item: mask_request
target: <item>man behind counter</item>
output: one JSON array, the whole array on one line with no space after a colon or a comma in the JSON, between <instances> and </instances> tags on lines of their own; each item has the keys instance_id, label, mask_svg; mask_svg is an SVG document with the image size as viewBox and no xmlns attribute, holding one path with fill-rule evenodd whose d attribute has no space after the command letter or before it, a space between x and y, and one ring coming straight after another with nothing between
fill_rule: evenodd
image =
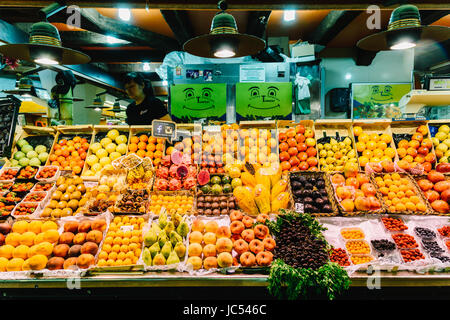
<instances>
[{"instance_id":1,"label":"man behind counter","mask_svg":"<svg viewBox=\"0 0 450 320\"><path fill-rule=\"evenodd\" d=\"M152 87L140 74L132 72L127 74L125 78L125 90L129 97L135 101L128 105L126 112L127 117L126 121L128 125L151 125L153 120L172 120L166 109L162 101L155 97L154 96Z\"/></svg>"}]
</instances>

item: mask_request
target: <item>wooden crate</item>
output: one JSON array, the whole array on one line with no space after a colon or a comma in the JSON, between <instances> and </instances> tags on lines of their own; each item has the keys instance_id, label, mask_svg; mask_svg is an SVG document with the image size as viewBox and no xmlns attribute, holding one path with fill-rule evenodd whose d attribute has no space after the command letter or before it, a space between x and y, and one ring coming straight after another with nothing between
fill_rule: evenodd
<instances>
[{"instance_id":1,"label":"wooden crate","mask_svg":"<svg viewBox=\"0 0 450 320\"><path fill-rule=\"evenodd\" d=\"M349 137L352 142L352 148L356 153L356 148L352 128L352 121L344 119L334 120L328 120L323 119L319 120L316 120L314 125L315 129L316 141L324 137L337 137L335 136L344 137ZM322 171L322 167L319 161L319 170ZM318 156L319 160L320 162L320 156ZM318 150L319 155L320 150Z\"/></svg>"},{"instance_id":2,"label":"wooden crate","mask_svg":"<svg viewBox=\"0 0 450 320\"><path fill-rule=\"evenodd\" d=\"M142 134L146 134L149 138L151 136L152 132L152 126L150 125L151 126L145 125L147 126L130 126L130 130L129 137L127 145L127 155L131 153L130 149L131 138L134 136L138 136L139 138ZM166 155L165 154L166 144L166 139L163 139L163 145L162 156ZM155 159L154 157L150 157L155 166L159 165L158 161L154 161ZM147 158L147 155L143 156Z\"/></svg>"},{"instance_id":3,"label":"wooden crate","mask_svg":"<svg viewBox=\"0 0 450 320\"><path fill-rule=\"evenodd\" d=\"M396 138L396 135L403 134L407 134L410 138L407 140L409 141L414 133L416 133L416 129L421 125L426 125L429 132L428 121L396 121L391 123L391 129L393 136L393 140L395 144L396 148L397 155L400 161L402 160L398 154L398 143L401 139ZM433 143L430 151L436 158L436 156ZM429 133L423 138L431 139L431 135ZM434 170L436 164L435 163L431 165Z\"/></svg>"},{"instance_id":4,"label":"wooden crate","mask_svg":"<svg viewBox=\"0 0 450 320\"><path fill-rule=\"evenodd\" d=\"M114 129L118 130L120 134L124 134L127 138L127 144L129 140L130 127L128 126L110 126L98 125L93 127L93 136L91 141L91 145L96 142L100 142L106 135L108 131ZM82 172L81 176L83 180L90 181L97 181L99 177L98 175L94 176L87 176L86 173L90 168L88 164L85 162ZM87 159L91 154L92 156L92 152L90 148L86 158Z\"/></svg>"},{"instance_id":5,"label":"wooden crate","mask_svg":"<svg viewBox=\"0 0 450 320\"><path fill-rule=\"evenodd\" d=\"M46 146L49 154L55 140L56 130L52 127L25 126L22 127L18 127L17 126L13 143L11 150L11 157L5 165L10 166L10 160L12 160L14 153L18 151L17 142L22 139L26 139L33 148L40 144L42 144Z\"/></svg>"},{"instance_id":6,"label":"wooden crate","mask_svg":"<svg viewBox=\"0 0 450 320\"><path fill-rule=\"evenodd\" d=\"M389 135L392 137L391 125L392 121L388 120L381 119L379 120L358 120L353 122L352 129L352 133L355 143L359 142L358 141L357 136L356 138L353 133L353 129L356 125L362 127L364 133L370 134L375 133L380 135L384 133ZM392 161L399 161L398 156L395 144L392 138L390 145L387 145L395 150L395 155ZM358 158L362 154L358 152ZM361 169L365 169L360 165ZM370 163L370 158L369 161Z\"/></svg>"},{"instance_id":7,"label":"wooden crate","mask_svg":"<svg viewBox=\"0 0 450 320\"><path fill-rule=\"evenodd\" d=\"M450 119L442 119L438 120L431 120L427 123L431 138L435 137L436 133L437 133L440 126L445 124L446 125L450 126ZM433 144L434 155L435 154L437 158L437 163L439 163L439 160L443 157L442 152L438 151Z\"/></svg>"}]
</instances>

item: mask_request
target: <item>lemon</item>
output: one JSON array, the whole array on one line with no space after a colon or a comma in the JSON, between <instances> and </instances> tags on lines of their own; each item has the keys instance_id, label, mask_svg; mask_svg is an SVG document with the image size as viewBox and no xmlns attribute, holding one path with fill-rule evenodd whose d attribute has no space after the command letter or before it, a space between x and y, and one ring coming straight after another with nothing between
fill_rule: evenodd
<instances>
[{"instance_id":1,"label":"lemon","mask_svg":"<svg viewBox=\"0 0 450 320\"><path fill-rule=\"evenodd\" d=\"M120 135L119 131L117 129L113 129L109 131L108 130L107 137L109 138L113 141Z\"/></svg>"}]
</instances>

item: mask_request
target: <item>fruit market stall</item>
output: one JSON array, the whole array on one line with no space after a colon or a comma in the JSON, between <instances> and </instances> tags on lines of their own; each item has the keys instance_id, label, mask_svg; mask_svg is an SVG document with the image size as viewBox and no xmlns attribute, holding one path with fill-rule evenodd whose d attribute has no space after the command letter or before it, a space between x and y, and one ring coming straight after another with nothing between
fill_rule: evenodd
<instances>
[{"instance_id":1,"label":"fruit market stall","mask_svg":"<svg viewBox=\"0 0 450 320\"><path fill-rule=\"evenodd\" d=\"M44 137L20 134L9 162L1 169L0 286L9 288L23 286L62 288L67 286L67 279L79 279L82 287L137 286L264 286L276 297L293 299L306 296L311 287L331 300L351 286L366 286L371 277L379 276L384 286L450 286L450 249L448 141L450 129L445 123L424 122L392 123L388 121L373 122L323 121L261 122L204 127L188 124L180 125L180 136L172 142L152 135L152 127L126 127L82 126L47 128Z\"/></svg>"}]
</instances>

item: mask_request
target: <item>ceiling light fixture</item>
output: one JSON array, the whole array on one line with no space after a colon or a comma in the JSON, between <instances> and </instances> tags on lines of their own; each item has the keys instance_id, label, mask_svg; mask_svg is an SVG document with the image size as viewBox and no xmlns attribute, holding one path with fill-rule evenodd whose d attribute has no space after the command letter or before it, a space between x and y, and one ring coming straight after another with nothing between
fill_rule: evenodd
<instances>
[{"instance_id":1,"label":"ceiling light fixture","mask_svg":"<svg viewBox=\"0 0 450 320\"><path fill-rule=\"evenodd\" d=\"M106 36L106 39L109 44L116 44L121 43L124 41L122 40L112 36Z\"/></svg>"},{"instance_id":2,"label":"ceiling light fixture","mask_svg":"<svg viewBox=\"0 0 450 320\"><path fill-rule=\"evenodd\" d=\"M227 2L222 0L218 2L218 7L221 11L216 14L213 19L211 25L210 33L189 40L184 43L183 48L187 53L206 58L228 58L254 55L265 48L265 41L255 36L239 33L237 27L236 21L232 15L225 12L228 7Z\"/></svg>"},{"instance_id":3,"label":"ceiling light fixture","mask_svg":"<svg viewBox=\"0 0 450 320\"><path fill-rule=\"evenodd\" d=\"M131 17L131 12L129 8L119 8L118 11L118 15L121 20L126 21L130 21Z\"/></svg>"},{"instance_id":4,"label":"ceiling light fixture","mask_svg":"<svg viewBox=\"0 0 450 320\"><path fill-rule=\"evenodd\" d=\"M96 97L93 102L92 105L84 107L87 109L94 109L96 111L101 111L101 109L106 109L111 107L105 106L103 102L99 96L96 96Z\"/></svg>"},{"instance_id":5,"label":"ceiling light fixture","mask_svg":"<svg viewBox=\"0 0 450 320\"><path fill-rule=\"evenodd\" d=\"M151 70L150 65L148 62L144 62L146 63L143 63L143 71L145 72L149 72Z\"/></svg>"},{"instance_id":6,"label":"ceiling light fixture","mask_svg":"<svg viewBox=\"0 0 450 320\"><path fill-rule=\"evenodd\" d=\"M422 40L429 40L437 42L442 42L450 38L450 28L442 26L425 26L421 25L420 14L419 9L413 5L402 5L392 11L388 27L386 31L380 32L366 37L358 41L357 45L360 49L371 51L394 50L403 50L426 44L430 42Z\"/></svg>"},{"instance_id":7,"label":"ceiling light fixture","mask_svg":"<svg viewBox=\"0 0 450 320\"><path fill-rule=\"evenodd\" d=\"M287 22L294 21L296 18L296 11L294 10L284 10L283 15L284 21Z\"/></svg>"}]
</instances>

